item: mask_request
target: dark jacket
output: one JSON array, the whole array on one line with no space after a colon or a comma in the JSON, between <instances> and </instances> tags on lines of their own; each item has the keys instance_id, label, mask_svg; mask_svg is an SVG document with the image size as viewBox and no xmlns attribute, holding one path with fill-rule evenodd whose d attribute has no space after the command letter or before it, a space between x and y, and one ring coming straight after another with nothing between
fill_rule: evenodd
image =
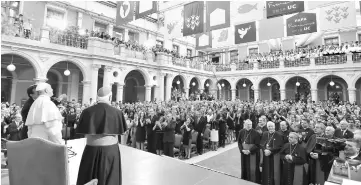
<instances>
[{"instance_id":1,"label":"dark jacket","mask_svg":"<svg viewBox=\"0 0 361 185\"><path fill-rule=\"evenodd\" d=\"M337 128L335 131L334 136L337 138L352 139L354 136L353 132L351 132L351 131L347 129L344 135L340 128Z\"/></svg>"},{"instance_id":2,"label":"dark jacket","mask_svg":"<svg viewBox=\"0 0 361 185\"><path fill-rule=\"evenodd\" d=\"M164 132L163 138L163 142L175 142L175 133L176 121L172 120L170 121L169 121L167 126L163 128Z\"/></svg>"}]
</instances>

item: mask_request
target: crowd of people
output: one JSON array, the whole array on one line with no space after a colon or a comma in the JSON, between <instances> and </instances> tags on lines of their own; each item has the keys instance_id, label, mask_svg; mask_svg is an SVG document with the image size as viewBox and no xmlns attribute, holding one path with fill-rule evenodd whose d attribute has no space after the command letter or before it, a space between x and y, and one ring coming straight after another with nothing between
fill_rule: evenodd
<instances>
[{"instance_id":1,"label":"crowd of people","mask_svg":"<svg viewBox=\"0 0 361 185\"><path fill-rule=\"evenodd\" d=\"M119 142L152 153L174 157L175 137L181 137L181 146L179 155L185 158L190 158L192 149L201 156L206 144L212 151L234 141L238 141L242 162L242 178L253 182L265 184L271 181L277 184L294 184L295 180L305 183L322 184L327 178L330 172L333 160L337 159L341 152L345 156L360 160L360 144L351 145L355 138L360 143L361 126L361 107L354 103L331 100L318 102L286 100L282 101L264 101L250 102L238 100L232 101L213 100L209 101L197 99L193 101L181 99L164 102L140 102L130 103L112 102L111 106L123 112L127 126L126 132L119 138ZM28 88L29 99L22 108L14 104L1 103L2 136L9 140L21 140L27 138L27 130L24 124L31 104L37 97L35 90L36 85ZM83 110L94 105L96 101L82 105L74 101L66 101L66 96L62 95L58 98L51 99L57 105L63 117L63 139L71 139L82 137L76 134L79 117Z\"/></svg>"},{"instance_id":2,"label":"crowd of people","mask_svg":"<svg viewBox=\"0 0 361 185\"><path fill-rule=\"evenodd\" d=\"M298 59L303 58L318 57L336 55L343 55L347 53L360 53L361 51L361 42L356 41L350 43L346 42L339 45L334 44L318 46L309 46L308 44L307 48L298 48L290 50L278 50L269 52L254 54L252 54L246 57L243 61L244 62L248 62L252 60L263 61L277 61L281 59L292 61Z\"/></svg>"}]
</instances>

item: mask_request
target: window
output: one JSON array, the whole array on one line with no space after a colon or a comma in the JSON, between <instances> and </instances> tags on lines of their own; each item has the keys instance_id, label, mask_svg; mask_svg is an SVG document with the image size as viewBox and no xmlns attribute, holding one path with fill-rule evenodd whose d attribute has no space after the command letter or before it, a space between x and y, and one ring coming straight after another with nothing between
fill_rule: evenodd
<instances>
[{"instance_id":1,"label":"window","mask_svg":"<svg viewBox=\"0 0 361 185\"><path fill-rule=\"evenodd\" d=\"M157 40L156 41L156 46L159 47L163 47L163 41Z\"/></svg>"},{"instance_id":2,"label":"window","mask_svg":"<svg viewBox=\"0 0 361 185\"><path fill-rule=\"evenodd\" d=\"M238 61L238 50L234 50L230 51L230 62L232 63L233 62L237 63Z\"/></svg>"},{"instance_id":3,"label":"window","mask_svg":"<svg viewBox=\"0 0 361 185\"><path fill-rule=\"evenodd\" d=\"M192 57L192 49L187 49L187 57L190 57L188 58Z\"/></svg>"},{"instance_id":4,"label":"window","mask_svg":"<svg viewBox=\"0 0 361 185\"><path fill-rule=\"evenodd\" d=\"M94 31L98 32L102 32L106 33L107 31L107 25L102 23L96 22L95 21L94 27Z\"/></svg>"},{"instance_id":5,"label":"window","mask_svg":"<svg viewBox=\"0 0 361 185\"><path fill-rule=\"evenodd\" d=\"M119 28L113 27L113 37L116 37L120 39L120 40L124 40L123 33L124 35L124 30Z\"/></svg>"},{"instance_id":6,"label":"window","mask_svg":"<svg viewBox=\"0 0 361 185\"><path fill-rule=\"evenodd\" d=\"M66 12L59 9L58 9L47 7L46 18L46 25L50 27L57 28L63 30L66 28Z\"/></svg>"},{"instance_id":7,"label":"window","mask_svg":"<svg viewBox=\"0 0 361 185\"><path fill-rule=\"evenodd\" d=\"M129 41L137 41L136 37L136 33L132 32L129 31L128 33Z\"/></svg>"},{"instance_id":8,"label":"window","mask_svg":"<svg viewBox=\"0 0 361 185\"><path fill-rule=\"evenodd\" d=\"M328 37L330 38L325 38L324 40L324 44L327 45L339 45L339 38L337 37Z\"/></svg>"},{"instance_id":9,"label":"window","mask_svg":"<svg viewBox=\"0 0 361 185\"><path fill-rule=\"evenodd\" d=\"M248 55L251 55L258 54L258 47L254 48L249 48L249 52Z\"/></svg>"},{"instance_id":10,"label":"window","mask_svg":"<svg viewBox=\"0 0 361 185\"><path fill-rule=\"evenodd\" d=\"M179 53L179 46L177 45L173 45L173 49L178 55Z\"/></svg>"},{"instance_id":11,"label":"window","mask_svg":"<svg viewBox=\"0 0 361 185\"><path fill-rule=\"evenodd\" d=\"M8 16L9 20L10 23L14 23L15 19L18 17L20 8L20 1L1 1L2 12L3 12Z\"/></svg>"}]
</instances>

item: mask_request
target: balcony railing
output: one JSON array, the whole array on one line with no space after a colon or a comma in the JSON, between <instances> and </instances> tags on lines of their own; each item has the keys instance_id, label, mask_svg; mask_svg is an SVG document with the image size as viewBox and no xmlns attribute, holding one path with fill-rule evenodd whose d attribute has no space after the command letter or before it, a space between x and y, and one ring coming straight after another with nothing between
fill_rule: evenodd
<instances>
[{"instance_id":1,"label":"balcony railing","mask_svg":"<svg viewBox=\"0 0 361 185\"><path fill-rule=\"evenodd\" d=\"M83 49L87 49L88 45L88 38L87 36L83 36L71 34L62 33L58 33L53 35L51 33L49 39L51 43L63 45L67 46L72 47Z\"/></svg>"},{"instance_id":2,"label":"balcony railing","mask_svg":"<svg viewBox=\"0 0 361 185\"><path fill-rule=\"evenodd\" d=\"M213 65L203 63L205 64L203 64L204 66L204 70L207 71L211 71L212 73L213 69Z\"/></svg>"},{"instance_id":3,"label":"balcony railing","mask_svg":"<svg viewBox=\"0 0 361 185\"><path fill-rule=\"evenodd\" d=\"M41 36L41 32L40 28L32 28L32 31L27 31L23 29L17 25L15 25L12 23L3 23L2 26L2 34L4 34L10 36L18 37L33 40L40 41Z\"/></svg>"},{"instance_id":4,"label":"balcony railing","mask_svg":"<svg viewBox=\"0 0 361 185\"><path fill-rule=\"evenodd\" d=\"M217 72L226 71L231 71L231 69L230 64L221 64L219 65L214 65L216 66L216 70Z\"/></svg>"},{"instance_id":5,"label":"balcony railing","mask_svg":"<svg viewBox=\"0 0 361 185\"><path fill-rule=\"evenodd\" d=\"M353 53L352 55L352 59L353 63L361 63L361 53Z\"/></svg>"},{"instance_id":6,"label":"balcony railing","mask_svg":"<svg viewBox=\"0 0 361 185\"><path fill-rule=\"evenodd\" d=\"M278 60L274 60L276 61L260 61L259 64L259 69L266 69L279 68L280 64L280 61Z\"/></svg>"},{"instance_id":7,"label":"balcony railing","mask_svg":"<svg viewBox=\"0 0 361 185\"><path fill-rule=\"evenodd\" d=\"M190 63L190 68L192 69L196 69L200 70L201 68L201 62L197 60L191 60Z\"/></svg>"},{"instance_id":8,"label":"balcony railing","mask_svg":"<svg viewBox=\"0 0 361 185\"><path fill-rule=\"evenodd\" d=\"M343 64L347 62L347 55L343 54L344 55L334 55L326 56L322 56L315 58L315 64L318 65L330 65L339 64Z\"/></svg>"},{"instance_id":9,"label":"balcony railing","mask_svg":"<svg viewBox=\"0 0 361 185\"><path fill-rule=\"evenodd\" d=\"M237 63L236 71L237 70L252 70L254 65L253 63Z\"/></svg>"},{"instance_id":10,"label":"balcony railing","mask_svg":"<svg viewBox=\"0 0 361 185\"><path fill-rule=\"evenodd\" d=\"M285 60L284 64L286 68L287 67L296 67L309 66L310 64L310 58L298 58L300 59L296 59L292 61L290 60Z\"/></svg>"},{"instance_id":11,"label":"balcony railing","mask_svg":"<svg viewBox=\"0 0 361 185\"><path fill-rule=\"evenodd\" d=\"M172 57L172 59L173 65L182 67L186 67L186 61L184 59L180 58Z\"/></svg>"}]
</instances>

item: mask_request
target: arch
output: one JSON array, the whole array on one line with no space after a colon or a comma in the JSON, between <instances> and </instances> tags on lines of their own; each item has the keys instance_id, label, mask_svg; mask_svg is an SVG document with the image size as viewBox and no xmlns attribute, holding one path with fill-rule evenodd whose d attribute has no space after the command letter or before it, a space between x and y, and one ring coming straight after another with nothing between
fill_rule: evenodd
<instances>
[{"instance_id":1,"label":"arch","mask_svg":"<svg viewBox=\"0 0 361 185\"><path fill-rule=\"evenodd\" d=\"M181 74L177 74L176 76L175 74L173 78L172 76L171 82L173 82L176 77L179 76L185 85L186 81L187 83L185 76ZM186 87L189 87L189 83L188 86Z\"/></svg>"},{"instance_id":2,"label":"arch","mask_svg":"<svg viewBox=\"0 0 361 185\"><path fill-rule=\"evenodd\" d=\"M286 85L290 79L291 80L293 78L297 77L301 77L307 80L310 85L311 85L312 80L307 78L309 77L303 74L294 74L296 75L291 75L286 77L284 80L284 85Z\"/></svg>"},{"instance_id":3,"label":"arch","mask_svg":"<svg viewBox=\"0 0 361 185\"><path fill-rule=\"evenodd\" d=\"M241 80L245 79L249 81L253 84L255 83L249 78L245 77L241 77L236 80L235 81L234 87L237 87L237 85Z\"/></svg>"},{"instance_id":4,"label":"arch","mask_svg":"<svg viewBox=\"0 0 361 185\"><path fill-rule=\"evenodd\" d=\"M198 87L199 88L203 87L201 86L201 82L199 78L195 76L194 76L190 78L188 86L189 88L191 86L191 82L194 78L196 80Z\"/></svg>"},{"instance_id":5,"label":"arch","mask_svg":"<svg viewBox=\"0 0 361 185\"><path fill-rule=\"evenodd\" d=\"M328 74L323 74L316 78L315 82L316 84L315 83L316 87L317 87L317 86L320 81L321 80L325 77L333 75L332 76L340 77L339 78L343 79L346 83L349 88L350 86L349 81L348 83L346 79L345 81L345 79L342 75L330 73L326 73ZM311 86L312 88L312 85Z\"/></svg>"},{"instance_id":6,"label":"arch","mask_svg":"<svg viewBox=\"0 0 361 185\"><path fill-rule=\"evenodd\" d=\"M208 80L210 82L209 87L211 87L215 82L214 83L215 80L211 78L205 78L202 84L203 84L202 86L203 88L207 85L206 84Z\"/></svg>"},{"instance_id":7,"label":"arch","mask_svg":"<svg viewBox=\"0 0 361 185\"><path fill-rule=\"evenodd\" d=\"M257 81L258 88L261 88L259 87L261 84L261 82L269 78L270 79L274 79L280 86L281 88L281 82L280 84L281 80L275 76L272 77L272 76L268 77L263 77ZM254 84L256 84L255 82ZM271 84L273 84L272 82Z\"/></svg>"},{"instance_id":8,"label":"arch","mask_svg":"<svg viewBox=\"0 0 361 185\"><path fill-rule=\"evenodd\" d=\"M2 49L2 53L1 55L11 54L20 56L24 58L29 61L29 62L32 66L34 68L35 74L35 78L37 78L41 76L43 76L43 72L41 66L37 60L33 57L25 52L17 50Z\"/></svg>"},{"instance_id":9,"label":"arch","mask_svg":"<svg viewBox=\"0 0 361 185\"><path fill-rule=\"evenodd\" d=\"M146 87L148 85L153 85L155 84L151 84L151 81L149 76L150 76L148 72L145 70L141 68L131 67L133 68L129 68L125 71L124 71L122 75L118 75L121 76L120 79L120 83L122 83L122 81L125 85L125 79L128 74L133 71L137 71L140 72L140 75L141 73L145 81L145 83Z\"/></svg>"},{"instance_id":10,"label":"arch","mask_svg":"<svg viewBox=\"0 0 361 185\"><path fill-rule=\"evenodd\" d=\"M137 86L139 86L140 83L139 82L137 78L133 77L129 77L125 79L124 84L126 84L126 81L129 80L134 80L135 81Z\"/></svg>"},{"instance_id":11,"label":"arch","mask_svg":"<svg viewBox=\"0 0 361 185\"><path fill-rule=\"evenodd\" d=\"M332 74L327 74L329 75L323 75L323 77L318 79L317 83L316 83L318 99L321 100L327 100L328 96L328 87L330 80L330 76L334 76L333 77L332 81L334 81L336 86L336 83L340 85L342 88L342 99L343 101L348 100L348 94L347 90L349 87L349 85L347 81L341 76ZM324 84L320 83L323 79L325 83Z\"/></svg>"},{"instance_id":12,"label":"arch","mask_svg":"<svg viewBox=\"0 0 361 185\"><path fill-rule=\"evenodd\" d=\"M46 73L51 72L53 73L57 76L58 82L63 82L63 75L58 71L54 69L48 69L50 70Z\"/></svg>"},{"instance_id":13,"label":"arch","mask_svg":"<svg viewBox=\"0 0 361 185\"><path fill-rule=\"evenodd\" d=\"M46 75L51 68L52 67L56 64L60 62L70 62L79 68L82 73L84 82L89 80L89 76L87 72L88 71L86 66L83 62L79 60L74 58L62 57L60 58L54 59L50 61L48 65L44 68L44 72L45 77Z\"/></svg>"},{"instance_id":14,"label":"arch","mask_svg":"<svg viewBox=\"0 0 361 185\"><path fill-rule=\"evenodd\" d=\"M216 83L217 83L223 80L229 83L232 90L232 86L233 87L231 82L230 81L230 80L223 78L219 78L217 82ZM217 85L218 84L216 84L216 85Z\"/></svg>"},{"instance_id":15,"label":"arch","mask_svg":"<svg viewBox=\"0 0 361 185\"><path fill-rule=\"evenodd\" d=\"M348 87L351 88L356 88L356 84L359 79L361 79L361 73L357 75L356 76Z\"/></svg>"}]
</instances>

